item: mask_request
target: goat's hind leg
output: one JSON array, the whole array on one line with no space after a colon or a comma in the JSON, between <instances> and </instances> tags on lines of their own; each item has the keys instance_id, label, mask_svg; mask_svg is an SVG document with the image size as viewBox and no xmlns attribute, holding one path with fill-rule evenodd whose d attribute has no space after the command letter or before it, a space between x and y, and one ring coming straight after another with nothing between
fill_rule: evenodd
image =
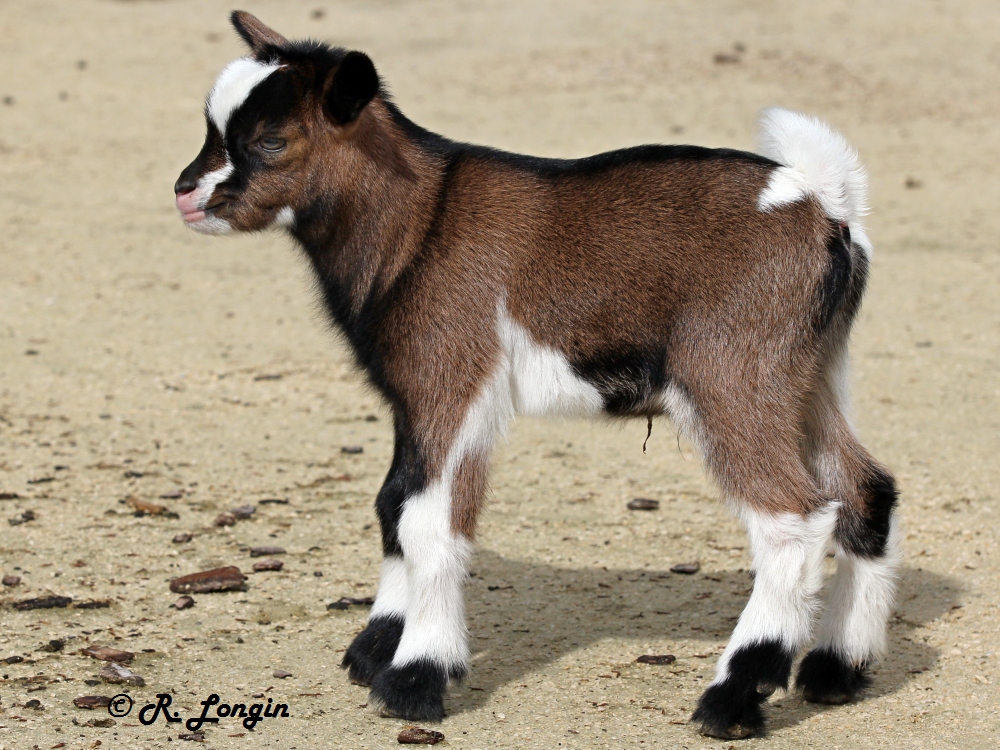
<instances>
[{"instance_id":1,"label":"goat's hind leg","mask_svg":"<svg viewBox=\"0 0 1000 750\"><path fill-rule=\"evenodd\" d=\"M763 702L776 688L787 689L793 660L810 637L816 594L821 584L822 564L836 520L837 504L830 504L803 516L793 513L776 514L747 509L742 512L750 543L755 579L752 595L717 666L715 678L701 697L693 719L701 724L703 734L726 739L741 738L761 733L765 725Z\"/></svg>"},{"instance_id":2,"label":"goat's hind leg","mask_svg":"<svg viewBox=\"0 0 1000 750\"><path fill-rule=\"evenodd\" d=\"M790 405L786 413L733 399L716 399L714 412L702 405L698 412L705 429L704 449L708 464L747 529L755 579L752 594L717 665L715 678L701 697L693 719L706 735L728 739L741 738L762 733L765 727L764 700L777 688L787 689L794 658L810 639L818 591L822 580L822 564L837 521L837 505L824 497L799 458L796 424L798 416Z\"/></svg>"},{"instance_id":3,"label":"goat's hind leg","mask_svg":"<svg viewBox=\"0 0 1000 750\"><path fill-rule=\"evenodd\" d=\"M872 458L858 442L840 409L833 387L820 392L814 402L808 430L807 462L825 492L840 500L841 505L835 534L837 569L831 583L830 597L818 630L816 645L802 661L795 681L808 702L839 704L858 699L869 681L867 671L885 650L887 623L894 600L896 568L898 564L898 535L894 513L897 495L893 477Z\"/></svg>"}]
</instances>

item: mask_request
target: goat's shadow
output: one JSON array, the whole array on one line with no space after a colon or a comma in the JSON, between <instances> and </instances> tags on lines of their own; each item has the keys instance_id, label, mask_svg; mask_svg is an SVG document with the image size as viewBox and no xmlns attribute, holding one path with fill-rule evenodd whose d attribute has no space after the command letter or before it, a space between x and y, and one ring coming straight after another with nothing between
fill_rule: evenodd
<instances>
[{"instance_id":1,"label":"goat's shadow","mask_svg":"<svg viewBox=\"0 0 1000 750\"><path fill-rule=\"evenodd\" d=\"M453 690L448 702L451 714L482 708L499 687L522 681L525 675L571 653L608 637L636 641L636 656L643 652L638 644L660 639L701 640L721 645L726 642L749 596L753 580L748 572L703 570L691 577L666 571L592 568L571 569L507 558L485 549L478 554L466 596L473 656L473 670L465 689ZM889 625L889 654L877 670L870 697L895 693L917 673L930 670L938 661L939 650L907 635L911 631L947 613L956 603L961 586L953 579L916 568L902 568L897 610ZM772 712L774 729L792 726L827 707L808 704L793 694L780 697L781 710Z\"/></svg>"}]
</instances>

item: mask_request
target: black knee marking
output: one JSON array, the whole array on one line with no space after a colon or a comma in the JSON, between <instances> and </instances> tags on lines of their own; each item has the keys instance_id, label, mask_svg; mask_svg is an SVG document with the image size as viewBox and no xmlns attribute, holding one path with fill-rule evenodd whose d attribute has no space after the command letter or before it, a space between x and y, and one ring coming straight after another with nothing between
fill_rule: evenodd
<instances>
[{"instance_id":1,"label":"black knee marking","mask_svg":"<svg viewBox=\"0 0 1000 750\"><path fill-rule=\"evenodd\" d=\"M869 558L879 557L885 554L891 524L892 514L898 499L894 478L882 469L874 469L860 487L865 504L863 513L845 512L840 515L835 533L837 540L845 550L854 555Z\"/></svg>"},{"instance_id":2,"label":"black knee marking","mask_svg":"<svg viewBox=\"0 0 1000 750\"><path fill-rule=\"evenodd\" d=\"M412 721L440 721L445 717L443 700L449 677L460 680L466 671L462 668L451 669L427 660L422 660L401 666L390 666L378 673L372 683L370 701L388 715Z\"/></svg>"},{"instance_id":3,"label":"black knee marking","mask_svg":"<svg viewBox=\"0 0 1000 750\"><path fill-rule=\"evenodd\" d=\"M777 641L765 641L738 649L730 659L725 680L709 687L701 697L692 720L701 724L701 731L704 735L725 739L736 739L761 734L765 726L765 717L762 705L768 696L777 688L787 689L794 653Z\"/></svg>"},{"instance_id":4,"label":"black knee marking","mask_svg":"<svg viewBox=\"0 0 1000 750\"><path fill-rule=\"evenodd\" d=\"M371 685L376 675L391 663L403 632L404 622L403 617L389 616L372 618L365 629L355 637L344 655L341 666L349 670L349 678L355 683L366 686Z\"/></svg>"},{"instance_id":5,"label":"black knee marking","mask_svg":"<svg viewBox=\"0 0 1000 750\"><path fill-rule=\"evenodd\" d=\"M397 419L393 460L385 480L376 498L375 506L382 534L383 551L384 555L402 555L402 549L398 537L398 523L406 497L422 490L426 483L424 464L415 443L409 435L403 420Z\"/></svg>"},{"instance_id":6,"label":"black knee marking","mask_svg":"<svg viewBox=\"0 0 1000 750\"><path fill-rule=\"evenodd\" d=\"M855 667L845 658L835 651L823 648L813 650L805 657L800 665L796 681L796 687L802 691L804 699L810 702L836 705L858 700L870 682L865 665Z\"/></svg>"}]
</instances>

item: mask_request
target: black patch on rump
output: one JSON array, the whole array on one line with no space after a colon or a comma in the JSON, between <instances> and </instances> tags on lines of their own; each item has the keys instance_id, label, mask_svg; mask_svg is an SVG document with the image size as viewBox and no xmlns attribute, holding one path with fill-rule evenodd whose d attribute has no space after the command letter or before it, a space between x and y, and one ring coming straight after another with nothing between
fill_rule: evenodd
<instances>
[{"instance_id":1,"label":"black patch on rump","mask_svg":"<svg viewBox=\"0 0 1000 750\"><path fill-rule=\"evenodd\" d=\"M891 524L892 514L898 500L898 494L893 477L881 468L873 467L870 474L864 480L860 488L864 504L862 513L846 510L840 514L835 532L836 539L849 553L862 557L873 558L884 556Z\"/></svg>"},{"instance_id":2,"label":"black patch on rump","mask_svg":"<svg viewBox=\"0 0 1000 750\"><path fill-rule=\"evenodd\" d=\"M663 392L669 381L667 373L667 354L664 346L642 350L630 348L617 351L605 352L589 358L577 357L570 360L576 374L594 385L604 400L604 408L608 413L618 416L635 416L645 414L650 401Z\"/></svg>"},{"instance_id":3,"label":"black patch on rump","mask_svg":"<svg viewBox=\"0 0 1000 750\"><path fill-rule=\"evenodd\" d=\"M396 615L372 618L364 630L356 636L346 651L340 666L349 670L349 678L358 685L370 686L376 675L390 664L400 641L404 626L403 618Z\"/></svg>"},{"instance_id":4,"label":"black patch on rump","mask_svg":"<svg viewBox=\"0 0 1000 750\"><path fill-rule=\"evenodd\" d=\"M443 699L449 677L460 678L464 674L458 671L450 675L446 668L431 661L422 659L399 667L390 666L378 673L372 683L370 701L392 716L411 721L440 721L445 717Z\"/></svg>"},{"instance_id":5,"label":"black patch on rump","mask_svg":"<svg viewBox=\"0 0 1000 750\"><path fill-rule=\"evenodd\" d=\"M832 234L828 242L829 267L820 284L820 307L816 324L817 331L821 332L827 328L837 313L848 299L850 290L853 264L849 228L831 220Z\"/></svg>"},{"instance_id":6,"label":"black patch on rump","mask_svg":"<svg viewBox=\"0 0 1000 750\"><path fill-rule=\"evenodd\" d=\"M789 651L778 641L765 641L739 648L733 655L728 664L728 675L723 682L710 686L700 698L698 707L693 715L692 720L701 724L703 734L723 738L740 738L763 732L765 720L762 704L775 688L787 688L794 653Z\"/></svg>"},{"instance_id":7,"label":"black patch on rump","mask_svg":"<svg viewBox=\"0 0 1000 750\"><path fill-rule=\"evenodd\" d=\"M865 665L855 667L840 654L832 650L823 648L810 651L800 664L795 684L803 693L803 698L809 702L837 705L857 700L870 682Z\"/></svg>"}]
</instances>

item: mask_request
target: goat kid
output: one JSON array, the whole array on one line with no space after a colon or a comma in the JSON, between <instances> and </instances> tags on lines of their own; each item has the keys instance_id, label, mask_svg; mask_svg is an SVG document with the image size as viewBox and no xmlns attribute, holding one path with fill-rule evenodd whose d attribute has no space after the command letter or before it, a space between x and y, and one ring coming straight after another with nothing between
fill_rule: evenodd
<instances>
[{"instance_id":1,"label":"goat kid","mask_svg":"<svg viewBox=\"0 0 1000 750\"><path fill-rule=\"evenodd\" d=\"M384 552L381 580L369 621L347 650L343 664L385 712L410 720L440 720L447 681L465 676L469 661L462 588L486 488L489 456L496 438L516 414L667 416L698 446L724 495L748 530L756 576L753 592L693 717L707 735L729 738L750 736L764 728L763 702L775 688L787 688L795 654L812 641L823 557L834 546L838 567L813 648L798 667L797 683L808 701L839 704L859 697L868 668L884 649L896 564L895 487L892 477L858 442L847 416L847 338L865 286L872 248L861 226L867 181L852 148L820 121L782 109L767 110L760 121L760 154L685 146L642 146L575 160L533 158L449 141L410 122L389 99L368 56L312 42L290 42L249 14L235 11L231 21L252 52L226 66L207 99L205 146L176 182L176 203L188 227L215 234L284 227L312 261L331 315L394 416L395 446L391 468L376 501Z\"/></svg>"}]
</instances>

